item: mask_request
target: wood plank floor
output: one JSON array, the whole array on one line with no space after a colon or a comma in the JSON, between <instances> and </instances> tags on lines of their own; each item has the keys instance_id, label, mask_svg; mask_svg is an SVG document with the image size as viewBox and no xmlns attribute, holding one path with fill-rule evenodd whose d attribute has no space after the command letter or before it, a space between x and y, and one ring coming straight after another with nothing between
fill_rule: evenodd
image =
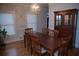
<instances>
[{"instance_id":1,"label":"wood plank floor","mask_svg":"<svg viewBox=\"0 0 79 59\"><path fill-rule=\"evenodd\" d=\"M26 48L24 48L24 46L23 41L17 41L19 42L10 43L6 45L6 48L0 51L1 52L0 55L9 56L29 56L30 55Z\"/></svg>"},{"instance_id":2,"label":"wood plank floor","mask_svg":"<svg viewBox=\"0 0 79 59\"><path fill-rule=\"evenodd\" d=\"M0 56L30 56L30 51L28 51L26 47L25 49L24 46L23 41L18 41L16 42L7 44L5 49L0 50ZM76 48L68 51L68 56L78 56L79 54L79 49Z\"/></svg>"}]
</instances>

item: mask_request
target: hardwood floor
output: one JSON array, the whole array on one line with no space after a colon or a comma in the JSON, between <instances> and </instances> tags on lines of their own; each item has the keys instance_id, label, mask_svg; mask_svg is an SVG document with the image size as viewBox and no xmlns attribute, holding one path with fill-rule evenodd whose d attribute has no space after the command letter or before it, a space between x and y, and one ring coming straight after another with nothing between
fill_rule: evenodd
<instances>
[{"instance_id":1,"label":"hardwood floor","mask_svg":"<svg viewBox=\"0 0 79 59\"><path fill-rule=\"evenodd\" d=\"M24 46L23 41L17 41L19 42L10 43L6 45L6 48L1 50L0 53L1 51L0 55L9 56L25 56L30 55L26 48L24 48Z\"/></svg>"},{"instance_id":2,"label":"hardwood floor","mask_svg":"<svg viewBox=\"0 0 79 59\"><path fill-rule=\"evenodd\" d=\"M0 52L0 56L30 56L30 51L29 51L25 48L24 47L23 41L18 41L16 42L7 44L5 49L1 49ZM68 56L78 56L79 54L79 49L76 48L68 51Z\"/></svg>"}]
</instances>

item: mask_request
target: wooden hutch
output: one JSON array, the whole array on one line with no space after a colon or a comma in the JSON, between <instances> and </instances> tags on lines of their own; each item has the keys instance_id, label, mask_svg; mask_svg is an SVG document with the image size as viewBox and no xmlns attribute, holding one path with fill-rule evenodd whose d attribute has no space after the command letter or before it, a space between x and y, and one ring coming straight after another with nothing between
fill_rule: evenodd
<instances>
[{"instance_id":1,"label":"wooden hutch","mask_svg":"<svg viewBox=\"0 0 79 59\"><path fill-rule=\"evenodd\" d=\"M60 34L59 32L59 37L63 37L68 36L66 37L70 36L73 37L71 39L71 43L72 45L71 46L73 47L75 43L76 30L77 24L77 19L78 13L78 9L68 9L70 10L57 11L54 12L55 17L54 20L55 24L54 25L54 29L59 30ZM73 42L73 43L72 44L72 42Z\"/></svg>"}]
</instances>

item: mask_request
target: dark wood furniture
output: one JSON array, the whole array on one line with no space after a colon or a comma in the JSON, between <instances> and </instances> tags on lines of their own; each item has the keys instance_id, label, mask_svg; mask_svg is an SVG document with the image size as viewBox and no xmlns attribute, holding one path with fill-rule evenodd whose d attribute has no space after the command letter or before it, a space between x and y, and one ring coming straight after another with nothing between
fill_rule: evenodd
<instances>
[{"instance_id":1,"label":"dark wood furniture","mask_svg":"<svg viewBox=\"0 0 79 59\"><path fill-rule=\"evenodd\" d=\"M68 51L70 47L71 36L67 36L69 37L62 37L60 43L61 43L60 46L59 51L59 55L66 56L68 55Z\"/></svg>"},{"instance_id":2,"label":"dark wood furniture","mask_svg":"<svg viewBox=\"0 0 79 59\"><path fill-rule=\"evenodd\" d=\"M29 33L33 31L33 29L31 28L26 28L25 31L25 33Z\"/></svg>"},{"instance_id":3,"label":"dark wood furniture","mask_svg":"<svg viewBox=\"0 0 79 59\"><path fill-rule=\"evenodd\" d=\"M76 32L74 31L76 31L77 17L78 10L76 9L68 9L70 10L57 11L54 12L55 17L55 21L54 28L55 30L59 30L59 37L64 37L71 36L71 43L70 41L71 44L69 45L73 47L75 43L75 38ZM73 42L73 43L72 44L72 42Z\"/></svg>"},{"instance_id":4,"label":"dark wood furniture","mask_svg":"<svg viewBox=\"0 0 79 59\"><path fill-rule=\"evenodd\" d=\"M49 33L49 29L47 28L42 28L42 33L44 34L48 34Z\"/></svg>"},{"instance_id":5,"label":"dark wood furniture","mask_svg":"<svg viewBox=\"0 0 79 59\"><path fill-rule=\"evenodd\" d=\"M46 28L43 28L42 31L43 34L48 34L46 35L54 36L55 33L57 37L59 33L59 31L58 30L54 30Z\"/></svg>"},{"instance_id":6,"label":"dark wood furniture","mask_svg":"<svg viewBox=\"0 0 79 59\"><path fill-rule=\"evenodd\" d=\"M35 55L41 56L48 55L47 53L47 49L46 49L41 45L40 44L40 40L39 39L37 40L36 41L37 37L32 36L30 37L31 41L31 56L32 54Z\"/></svg>"},{"instance_id":7,"label":"dark wood furniture","mask_svg":"<svg viewBox=\"0 0 79 59\"><path fill-rule=\"evenodd\" d=\"M30 44L28 39L29 37L28 38L28 33L30 33L34 30L31 28L26 28L24 34L24 46L26 49L26 40L27 42L27 46L29 49L29 44Z\"/></svg>"},{"instance_id":8,"label":"dark wood furniture","mask_svg":"<svg viewBox=\"0 0 79 59\"><path fill-rule=\"evenodd\" d=\"M43 34L44 33L35 32L31 32L33 33L29 33L29 35L32 41L36 42L37 43L41 46L48 50L48 54L53 55L55 51L55 49L62 47L62 45L68 43L66 42L70 42L68 40L56 39L52 36ZM54 34L54 36L55 36L55 35ZM64 43L63 44L63 42L64 42Z\"/></svg>"},{"instance_id":9,"label":"dark wood furniture","mask_svg":"<svg viewBox=\"0 0 79 59\"><path fill-rule=\"evenodd\" d=\"M60 31L56 30L48 29L48 35L55 38L56 40L58 38L59 32Z\"/></svg>"},{"instance_id":10,"label":"dark wood furniture","mask_svg":"<svg viewBox=\"0 0 79 59\"><path fill-rule=\"evenodd\" d=\"M24 41L24 45L26 48L26 40L27 42L27 48L29 52L30 50L32 56L32 53L34 53L38 55L46 55L46 51L47 53L46 48L45 50L42 46L41 47L39 43L33 40L33 39L37 39L34 37L31 38L29 34L30 32L31 34L33 30L31 29L33 28L29 28L25 29Z\"/></svg>"},{"instance_id":11,"label":"dark wood furniture","mask_svg":"<svg viewBox=\"0 0 79 59\"><path fill-rule=\"evenodd\" d=\"M41 36L39 40L38 38L40 37L37 37L31 36L32 48L33 51L32 52L34 51L35 52L39 55L49 55L48 50L47 52L47 48L44 48L40 43L40 39L42 38ZM58 39L57 38L59 31L55 30L51 30L51 29L44 28L44 30L41 34L39 33L36 35L40 34L38 35L44 36L42 35L46 36L44 37L45 39L47 35L48 36L52 38L53 36L54 39ZM55 35L55 36L54 37L54 35ZM37 41L37 39L38 39L38 40Z\"/></svg>"}]
</instances>

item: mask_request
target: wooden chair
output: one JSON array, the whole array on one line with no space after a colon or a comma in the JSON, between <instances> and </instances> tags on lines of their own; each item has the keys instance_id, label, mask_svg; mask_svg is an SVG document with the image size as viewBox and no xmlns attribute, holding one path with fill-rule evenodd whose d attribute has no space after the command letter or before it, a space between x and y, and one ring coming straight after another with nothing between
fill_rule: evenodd
<instances>
[{"instance_id":1,"label":"wooden chair","mask_svg":"<svg viewBox=\"0 0 79 59\"><path fill-rule=\"evenodd\" d=\"M59 32L58 30L53 30L49 29L48 32L49 36L51 36L55 38L55 39L58 38Z\"/></svg>"},{"instance_id":2,"label":"wooden chair","mask_svg":"<svg viewBox=\"0 0 79 59\"><path fill-rule=\"evenodd\" d=\"M26 39L27 41L27 49L30 50L31 54L31 56L33 52L38 55L44 55L45 54L47 50L43 50L45 49L41 46L39 46L41 45L37 42L33 40L37 38L31 37L30 38L29 33L32 32L32 28L28 28L26 29L25 30L24 41L24 45L26 48Z\"/></svg>"},{"instance_id":3,"label":"wooden chair","mask_svg":"<svg viewBox=\"0 0 79 59\"><path fill-rule=\"evenodd\" d=\"M55 38L57 40L59 35L59 31L57 30L55 30L44 28L42 30L43 33ZM54 55L56 55L57 52L58 54L58 49L56 48L54 52L56 53L53 54L52 55L56 54ZM51 55L49 52L47 53Z\"/></svg>"},{"instance_id":4,"label":"wooden chair","mask_svg":"<svg viewBox=\"0 0 79 59\"><path fill-rule=\"evenodd\" d=\"M28 46L28 39L29 41L28 37L28 33L32 32L34 30L31 28L26 28L24 34L24 46L26 49L26 40L27 42L27 48Z\"/></svg>"},{"instance_id":5,"label":"wooden chair","mask_svg":"<svg viewBox=\"0 0 79 59\"><path fill-rule=\"evenodd\" d=\"M25 33L29 33L33 31L33 29L31 28L26 28L25 31Z\"/></svg>"},{"instance_id":6,"label":"wooden chair","mask_svg":"<svg viewBox=\"0 0 79 59\"><path fill-rule=\"evenodd\" d=\"M68 48L69 50L70 41L71 37L62 37L61 39L60 37L60 42L58 42L59 46L60 47L56 49L58 50L55 50L55 52L58 51L58 55L63 56L67 56Z\"/></svg>"},{"instance_id":7,"label":"wooden chair","mask_svg":"<svg viewBox=\"0 0 79 59\"><path fill-rule=\"evenodd\" d=\"M44 34L47 34L51 36L56 37L58 36L59 32L58 30L54 30L46 28L43 28L42 31Z\"/></svg>"},{"instance_id":8,"label":"wooden chair","mask_svg":"<svg viewBox=\"0 0 79 59\"><path fill-rule=\"evenodd\" d=\"M27 43L25 47L27 48L27 50L30 54L31 55L32 54L31 51L32 46L31 41L31 39L28 33L26 33L25 37L26 35L26 39L24 39L28 42Z\"/></svg>"},{"instance_id":9,"label":"wooden chair","mask_svg":"<svg viewBox=\"0 0 79 59\"><path fill-rule=\"evenodd\" d=\"M44 34L48 34L49 30L48 28L42 28L42 33Z\"/></svg>"},{"instance_id":10,"label":"wooden chair","mask_svg":"<svg viewBox=\"0 0 79 59\"><path fill-rule=\"evenodd\" d=\"M69 55L67 53L69 49L73 49L71 48L72 38L71 40L72 36L67 36L65 39L66 42L67 40L65 47L66 45L66 47L65 55Z\"/></svg>"},{"instance_id":11,"label":"wooden chair","mask_svg":"<svg viewBox=\"0 0 79 59\"><path fill-rule=\"evenodd\" d=\"M31 56L32 54L40 56L48 55L47 52L47 50L43 47L41 46L39 42L41 41L33 40L38 38L32 37L31 40L32 47L31 50L31 54L32 52Z\"/></svg>"},{"instance_id":12,"label":"wooden chair","mask_svg":"<svg viewBox=\"0 0 79 59\"><path fill-rule=\"evenodd\" d=\"M56 40L56 44L58 39L59 33L59 32L60 31L56 30L49 29L48 31L48 35L52 37ZM57 47L52 54L52 55L56 56L59 55L59 49ZM50 53L50 55L51 55L51 54Z\"/></svg>"}]
</instances>

